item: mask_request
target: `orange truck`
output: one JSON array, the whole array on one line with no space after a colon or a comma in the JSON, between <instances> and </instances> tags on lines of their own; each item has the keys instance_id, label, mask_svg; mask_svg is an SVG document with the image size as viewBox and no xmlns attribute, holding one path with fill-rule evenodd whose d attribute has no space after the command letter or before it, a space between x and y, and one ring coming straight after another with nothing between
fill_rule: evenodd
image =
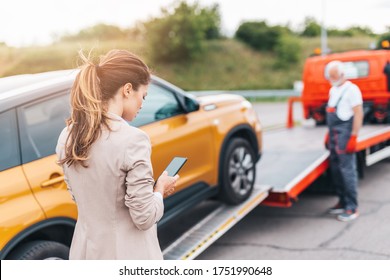
<instances>
[{"instance_id":1,"label":"orange truck","mask_svg":"<svg viewBox=\"0 0 390 280\"><path fill-rule=\"evenodd\" d=\"M390 123L390 49L382 49L380 50L360 50L329 54L322 56L312 56L307 59L304 66L303 77L304 87L301 98L303 106L304 116L306 119L313 118L317 124L325 124L325 108L328 98L330 86L326 78L325 71L326 65L333 60L343 61L346 78L357 85L360 89L363 95L365 120L366 123Z\"/></svg>"}]
</instances>

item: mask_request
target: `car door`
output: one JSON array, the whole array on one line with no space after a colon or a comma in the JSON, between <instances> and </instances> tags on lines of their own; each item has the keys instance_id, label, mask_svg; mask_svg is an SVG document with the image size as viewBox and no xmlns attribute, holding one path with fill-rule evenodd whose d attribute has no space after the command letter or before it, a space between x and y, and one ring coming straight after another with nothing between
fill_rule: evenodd
<instances>
[{"instance_id":1,"label":"car door","mask_svg":"<svg viewBox=\"0 0 390 280\"><path fill-rule=\"evenodd\" d=\"M47 98L33 102L18 108L18 116L21 141L22 162L23 170L35 196L48 218L60 217L68 217L76 219L77 215L77 209L68 192L63 177L62 168L56 164L57 158L55 154L55 149L59 134L65 126L65 119L69 117L70 108L68 91L57 93L53 93Z\"/></svg>"},{"instance_id":2,"label":"car door","mask_svg":"<svg viewBox=\"0 0 390 280\"><path fill-rule=\"evenodd\" d=\"M155 180L163 172L165 168L175 156L187 157L188 161L184 166L179 173L180 179L177 186L176 191L182 190L197 183L202 182L210 185L213 180L213 168L215 168L214 157L214 151L211 144L212 138L211 129L208 122L204 121L200 112L186 113L178 99L175 92L169 88L158 84L152 83L149 87L148 94L141 110L139 114L131 124L139 127L145 131L151 138L152 150L152 160Z\"/></svg>"},{"instance_id":3,"label":"car door","mask_svg":"<svg viewBox=\"0 0 390 280\"><path fill-rule=\"evenodd\" d=\"M16 117L16 111L13 109L0 114L0 233L0 250L4 247L7 242L24 229L30 225L43 219L44 215L39 205L35 199L29 187L29 185L24 175L21 165L21 159L20 155Z\"/></svg>"}]
</instances>

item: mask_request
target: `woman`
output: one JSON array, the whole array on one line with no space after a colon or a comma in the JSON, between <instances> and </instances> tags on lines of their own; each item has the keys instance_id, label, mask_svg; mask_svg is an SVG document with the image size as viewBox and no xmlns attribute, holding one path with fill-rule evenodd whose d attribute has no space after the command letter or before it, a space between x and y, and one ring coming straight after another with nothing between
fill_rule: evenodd
<instances>
[{"instance_id":1,"label":"woman","mask_svg":"<svg viewBox=\"0 0 390 280\"><path fill-rule=\"evenodd\" d=\"M139 58L125 50L112 50L100 59L100 63L95 65L80 52L80 55L84 62L71 90L71 100L72 112L66 128L60 134L56 150L59 161L63 168L67 185L78 208L78 217L70 250L70 259L163 259L158 241L156 224L164 214L163 196L173 192L178 176L170 177L165 171L158 179L154 189L153 173L150 159L151 153L151 145L148 136L141 130L131 126L126 122L134 119L139 111L146 96L150 77L149 69Z\"/></svg>"}]
</instances>

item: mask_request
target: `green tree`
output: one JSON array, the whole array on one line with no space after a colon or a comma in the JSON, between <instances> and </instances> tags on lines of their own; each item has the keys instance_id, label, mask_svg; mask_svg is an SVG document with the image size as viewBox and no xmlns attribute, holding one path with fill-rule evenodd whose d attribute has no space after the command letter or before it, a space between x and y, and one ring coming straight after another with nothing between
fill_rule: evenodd
<instances>
[{"instance_id":1,"label":"green tree","mask_svg":"<svg viewBox=\"0 0 390 280\"><path fill-rule=\"evenodd\" d=\"M388 28L388 32L382 34L378 39L377 43L377 47L378 49L382 49L384 48L382 42L386 41L390 42L390 25ZM389 49L388 46L387 49Z\"/></svg>"},{"instance_id":2,"label":"green tree","mask_svg":"<svg viewBox=\"0 0 390 280\"><path fill-rule=\"evenodd\" d=\"M301 34L302 36L309 37L313 37L320 36L321 32L321 27L314 18L310 17L307 17L304 22L304 28Z\"/></svg>"},{"instance_id":3,"label":"green tree","mask_svg":"<svg viewBox=\"0 0 390 280\"><path fill-rule=\"evenodd\" d=\"M285 33L292 33L287 27L277 26L268 26L265 21L251 21L249 22L245 22L240 25L235 34L236 38L246 43L256 50L269 51L273 51L280 37Z\"/></svg>"},{"instance_id":4,"label":"green tree","mask_svg":"<svg viewBox=\"0 0 390 280\"><path fill-rule=\"evenodd\" d=\"M335 37L345 37L364 36L373 36L375 35L372 30L368 27L353 26L346 29L342 29L330 28L327 32L328 36Z\"/></svg>"},{"instance_id":5,"label":"green tree","mask_svg":"<svg viewBox=\"0 0 390 280\"><path fill-rule=\"evenodd\" d=\"M275 66L277 68L286 68L299 62L301 58L301 49L302 47L300 42L297 37L285 34L279 38L277 44L275 48L276 59Z\"/></svg>"},{"instance_id":6,"label":"green tree","mask_svg":"<svg viewBox=\"0 0 390 280\"><path fill-rule=\"evenodd\" d=\"M205 7L203 8L197 3L190 5L184 1L180 1L171 9L162 8L162 16L151 20L145 23L146 36L151 53L153 59L157 61L178 61L192 59L196 57L202 53L204 49L204 40L219 38L220 22L219 8L216 4L210 8Z\"/></svg>"},{"instance_id":7,"label":"green tree","mask_svg":"<svg viewBox=\"0 0 390 280\"><path fill-rule=\"evenodd\" d=\"M327 35L330 37L351 37L353 36L352 32L346 30L342 30L335 28L328 28L327 31Z\"/></svg>"},{"instance_id":8,"label":"green tree","mask_svg":"<svg viewBox=\"0 0 390 280\"><path fill-rule=\"evenodd\" d=\"M352 33L353 36L367 35L368 36L373 36L376 34L368 27L357 26L353 26L347 29L346 30L346 31Z\"/></svg>"},{"instance_id":9,"label":"green tree","mask_svg":"<svg viewBox=\"0 0 390 280\"><path fill-rule=\"evenodd\" d=\"M217 39L221 38L220 37L221 16L219 10L219 6L220 5L216 4L209 8L205 8L201 9L200 14L205 25L205 38L208 40Z\"/></svg>"}]
</instances>

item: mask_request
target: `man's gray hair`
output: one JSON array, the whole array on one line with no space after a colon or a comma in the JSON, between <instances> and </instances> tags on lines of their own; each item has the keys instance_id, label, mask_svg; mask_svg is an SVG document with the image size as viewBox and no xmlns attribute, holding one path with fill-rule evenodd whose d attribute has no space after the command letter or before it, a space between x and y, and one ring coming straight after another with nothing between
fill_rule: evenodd
<instances>
[{"instance_id":1,"label":"man's gray hair","mask_svg":"<svg viewBox=\"0 0 390 280\"><path fill-rule=\"evenodd\" d=\"M340 75L344 75L345 73L343 62L336 60L330 62L326 65L325 72L326 78L329 79L329 73L331 69L336 68L337 68L338 74Z\"/></svg>"}]
</instances>

